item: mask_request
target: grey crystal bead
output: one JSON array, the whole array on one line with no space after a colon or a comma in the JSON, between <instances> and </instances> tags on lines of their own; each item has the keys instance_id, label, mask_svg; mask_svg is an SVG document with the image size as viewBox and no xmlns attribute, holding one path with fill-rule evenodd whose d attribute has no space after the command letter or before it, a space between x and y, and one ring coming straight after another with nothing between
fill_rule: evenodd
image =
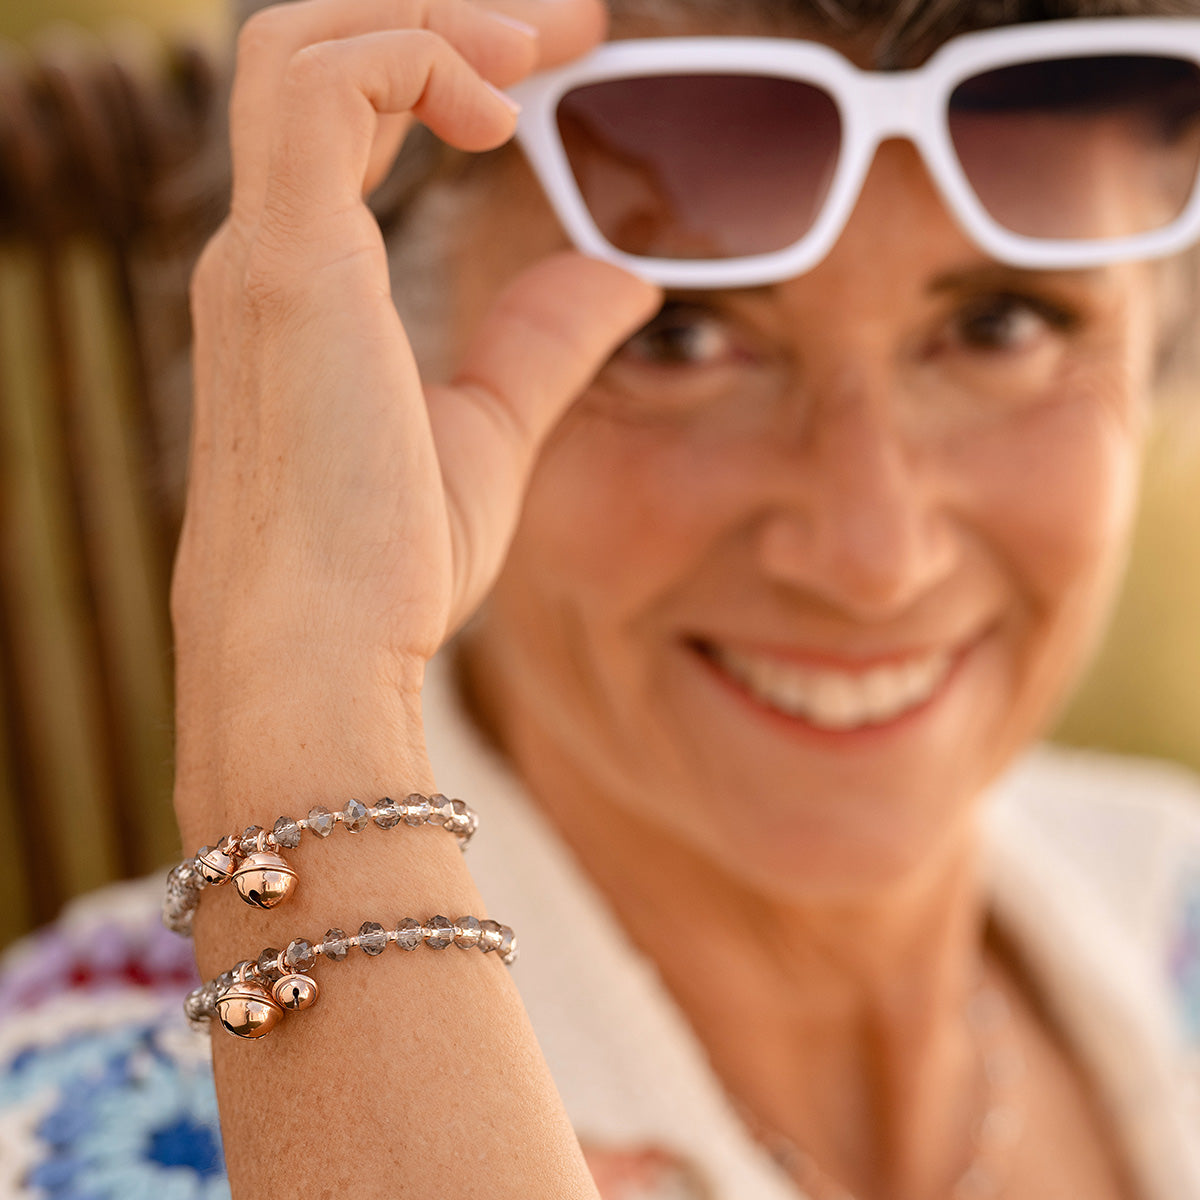
<instances>
[{"instance_id":1,"label":"grey crystal bead","mask_svg":"<svg viewBox=\"0 0 1200 1200\"><path fill-rule=\"evenodd\" d=\"M419 826L428 820L432 810L428 799L422 795L414 793L409 795L405 803L406 811L404 819L409 826Z\"/></svg>"},{"instance_id":2,"label":"grey crystal bead","mask_svg":"<svg viewBox=\"0 0 1200 1200\"><path fill-rule=\"evenodd\" d=\"M239 838L238 851L243 856L248 856L258 851L258 839L262 831L261 827L253 825L248 827Z\"/></svg>"},{"instance_id":3,"label":"grey crystal bead","mask_svg":"<svg viewBox=\"0 0 1200 1200\"><path fill-rule=\"evenodd\" d=\"M481 933L480 946L484 953L489 953L499 949L502 939L502 925L494 920L488 919L481 922Z\"/></svg>"},{"instance_id":4,"label":"grey crystal bead","mask_svg":"<svg viewBox=\"0 0 1200 1200\"><path fill-rule=\"evenodd\" d=\"M500 943L497 948L502 957L506 957L514 950L516 939L514 931L506 925L502 925L500 929L501 939Z\"/></svg>"},{"instance_id":5,"label":"grey crystal bead","mask_svg":"<svg viewBox=\"0 0 1200 1200\"><path fill-rule=\"evenodd\" d=\"M267 948L262 951L257 961L257 969L260 976L266 980L273 981L282 976L283 972L280 968L279 963L280 951L275 948Z\"/></svg>"},{"instance_id":6,"label":"grey crystal bead","mask_svg":"<svg viewBox=\"0 0 1200 1200\"><path fill-rule=\"evenodd\" d=\"M452 943L454 936L454 924L444 916L439 915L431 918L427 923L424 930L424 938L427 945L434 949L444 949Z\"/></svg>"},{"instance_id":7,"label":"grey crystal bead","mask_svg":"<svg viewBox=\"0 0 1200 1200\"><path fill-rule=\"evenodd\" d=\"M323 838L327 838L336 825L336 819L329 809L322 805L312 807L307 816L308 828L317 835Z\"/></svg>"},{"instance_id":8,"label":"grey crystal bead","mask_svg":"<svg viewBox=\"0 0 1200 1200\"><path fill-rule=\"evenodd\" d=\"M343 815L343 823L348 830L355 833L360 832L366 828L370 821L369 809L359 801L353 799L346 804Z\"/></svg>"},{"instance_id":9,"label":"grey crystal bead","mask_svg":"<svg viewBox=\"0 0 1200 1200\"><path fill-rule=\"evenodd\" d=\"M168 887L172 886L190 891L199 889L202 883L202 879L194 864L194 860L186 860L175 867L168 873Z\"/></svg>"},{"instance_id":10,"label":"grey crystal bead","mask_svg":"<svg viewBox=\"0 0 1200 1200\"><path fill-rule=\"evenodd\" d=\"M292 849L299 846L302 834L301 828L293 818L284 815L275 822L272 832L277 845L283 848Z\"/></svg>"},{"instance_id":11,"label":"grey crystal bead","mask_svg":"<svg viewBox=\"0 0 1200 1200\"><path fill-rule=\"evenodd\" d=\"M211 1016L214 1013L216 1000L220 990L217 980L211 980L204 984L200 990L202 1003L204 1007L205 1012Z\"/></svg>"},{"instance_id":12,"label":"grey crystal bead","mask_svg":"<svg viewBox=\"0 0 1200 1200\"><path fill-rule=\"evenodd\" d=\"M348 949L345 932L339 928L332 928L326 931L323 944L323 953L325 957L335 962L343 961L347 957Z\"/></svg>"},{"instance_id":13,"label":"grey crystal bead","mask_svg":"<svg viewBox=\"0 0 1200 1200\"><path fill-rule=\"evenodd\" d=\"M451 800L452 815L446 822L446 827L456 834L465 834L469 828L470 816L467 805L460 799Z\"/></svg>"},{"instance_id":14,"label":"grey crystal bead","mask_svg":"<svg viewBox=\"0 0 1200 1200\"><path fill-rule=\"evenodd\" d=\"M387 946L388 942L387 934L382 925L369 921L362 924L358 936L358 944L363 951L370 956L376 956L383 953Z\"/></svg>"},{"instance_id":15,"label":"grey crystal bead","mask_svg":"<svg viewBox=\"0 0 1200 1200\"><path fill-rule=\"evenodd\" d=\"M195 913L195 909L191 907L184 909L172 908L164 904L162 918L164 926L173 933L186 937L191 937Z\"/></svg>"},{"instance_id":16,"label":"grey crystal bead","mask_svg":"<svg viewBox=\"0 0 1200 1200\"><path fill-rule=\"evenodd\" d=\"M482 934L482 929L480 921L472 916L462 916L455 923L455 935L454 940L456 945L465 949L473 948L479 945Z\"/></svg>"},{"instance_id":17,"label":"grey crystal bead","mask_svg":"<svg viewBox=\"0 0 1200 1200\"><path fill-rule=\"evenodd\" d=\"M182 877L178 874L179 868L177 868L169 875L165 895L166 903L174 905L188 907L194 902L199 890L194 884L184 882Z\"/></svg>"},{"instance_id":18,"label":"grey crystal bead","mask_svg":"<svg viewBox=\"0 0 1200 1200\"><path fill-rule=\"evenodd\" d=\"M385 797L378 802L374 819L377 826L383 829L391 829L398 825L402 819L403 814L392 798Z\"/></svg>"},{"instance_id":19,"label":"grey crystal bead","mask_svg":"<svg viewBox=\"0 0 1200 1200\"><path fill-rule=\"evenodd\" d=\"M284 964L293 971L307 971L314 965L316 955L311 945L306 939L294 939L288 946L284 955Z\"/></svg>"},{"instance_id":20,"label":"grey crystal bead","mask_svg":"<svg viewBox=\"0 0 1200 1200\"><path fill-rule=\"evenodd\" d=\"M413 918L407 916L398 924L396 929L395 944L401 949L407 951L413 951L420 945L423 939L422 924Z\"/></svg>"},{"instance_id":21,"label":"grey crystal bead","mask_svg":"<svg viewBox=\"0 0 1200 1200\"><path fill-rule=\"evenodd\" d=\"M210 1016L205 1004L204 988L197 988L187 995L184 1005L185 1014L190 1021L199 1022L204 1020Z\"/></svg>"},{"instance_id":22,"label":"grey crystal bead","mask_svg":"<svg viewBox=\"0 0 1200 1200\"><path fill-rule=\"evenodd\" d=\"M428 823L440 826L444 826L453 815L452 802L442 794L436 794L430 798L431 812Z\"/></svg>"}]
</instances>

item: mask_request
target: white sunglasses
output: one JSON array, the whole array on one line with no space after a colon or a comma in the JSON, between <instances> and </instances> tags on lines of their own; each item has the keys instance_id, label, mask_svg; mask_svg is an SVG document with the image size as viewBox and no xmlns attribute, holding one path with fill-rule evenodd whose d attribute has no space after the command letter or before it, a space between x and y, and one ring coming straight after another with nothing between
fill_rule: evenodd
<instances>
[{"instance_id":1,"label":"white sunglasses","mask_svg":"<svg viewBox=\"0 0 1200 1200\"><path fill-rule=\"evenodd\" d=\"M880 143L896 137L915 144L948 209L978 246L999 262L1023 268L1072 269L1176 254L1200 237L1200 18L1117 18L1059 21L994 29L955 37L918 70L863 71L823 44L780 38L685 38L632 40L606 44L581 61L527 80L510 93L523 105L517 136L570 239L584 252L625 267L664 287L727 288L770 284L808 271L830 252L849 219Z\"/></svg>"}]
</instances>

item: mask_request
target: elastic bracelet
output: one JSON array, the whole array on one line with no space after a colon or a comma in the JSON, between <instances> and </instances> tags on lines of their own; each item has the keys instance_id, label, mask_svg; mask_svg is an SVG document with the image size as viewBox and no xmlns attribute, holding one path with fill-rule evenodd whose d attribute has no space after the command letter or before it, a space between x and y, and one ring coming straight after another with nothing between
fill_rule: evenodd
<instances>
[{"instance_id":1,"label":"elastic bracelet","mask_svg":"<svg viewBox=\"0 0 1200 1200\"><path fill-rule=\"evenodd\" d=\"M253 825L240 834L223 837L215 846L207 846L169 871L163 907L163 923L172 931L189 937L202 890L231 883L245 902L261 909L272 909L285 900L298 883L298 874L280 852L297 847L305 830L324 840L339 823L350 833L360 833L372 823L385 830L403 823L410 826L431 825L445 828L459 839L460 848L464 849L479 826L478 816L462 801L439 794L429 797L412 793L403 804L386 797L371 808L353 799L339 812L319 805L311 809L306 818L279 817L270 832Z\"/></svg>"},{"instance_id":2,"label":"elastic bracelet","mask_svg":"<svg viewBox=\"0 0 1200 1200\"><path fill-rule=\"evenodd\" d=\"M376 922L364 922L357 935L347 937L342 929L328 929L321 944L314 945L304 938L295 939L283 950L265 948L254 962L244 961L188 994L184 1003L185 1014L194 1027L206 1028L215 1019L227 1032L245 1039L257 1039L268 1035L288 1013L312 1007L321 991L309 973L320 956L341 963L355 946L372 958L383 953L390 942L405 951L415 951L421 944L438 951L452 946L497 954L508 967L517 960L517 939L511 927L466 915L453 922L440 914L422 922L408 916L389 931Z\"/></svg>"}]
</instances>

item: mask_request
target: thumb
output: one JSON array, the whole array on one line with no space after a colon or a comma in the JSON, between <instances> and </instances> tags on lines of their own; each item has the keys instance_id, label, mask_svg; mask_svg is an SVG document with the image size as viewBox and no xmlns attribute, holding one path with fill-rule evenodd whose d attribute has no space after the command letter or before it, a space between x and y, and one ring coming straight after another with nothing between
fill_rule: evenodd
<instances>
[{"instance_id":1,"label":"thumb","mask_svg":"<svg viewBox=\"0 0 1200 1200\"><path fill-rule=\"evenodd\" d=\"M431 389L427 400L450 510L451 532L455 541L456 611L464 620L491 584L508 548L538 450L564 411L585 388L617 346L652 316L662 301L659 289L618 268L568 252L545 260L521 275L501 296L483 322L457 374L448 385Z\"/></svg>"}]
</instances>

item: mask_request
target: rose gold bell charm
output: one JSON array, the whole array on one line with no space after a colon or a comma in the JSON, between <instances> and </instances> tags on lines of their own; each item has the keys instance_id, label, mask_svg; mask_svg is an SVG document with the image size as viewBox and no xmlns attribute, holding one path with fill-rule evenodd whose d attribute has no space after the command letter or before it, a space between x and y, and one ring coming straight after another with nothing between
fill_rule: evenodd
<instances>
[{"instance_id":1,"label":"rose gold bell charm","mask_svg":"<svg viewBox=\"0 0 1200 1200\"><path fill-rule=\"evenodd\" d=\"M275 983L272 990L274 1001L287 1011L298 1011L311 1007L319 997L319 988L315 980L304 974L297 973L284 976Z\"/></svg>"},{"instance_id":2,"label":"rose gold bell charm","mask_svg":"<svg viewBox=\"0 0 1200 1200\"><path fill-rule=\"evenodd\" d=\"M233 875L236 890L246 902L262 909L271 909L283 901L293 891L298 879L295 870L278 854L267 850L249 855L237 868Z\"/></svg>"},{"instance_id":3,"label":"rose gold bell charm","mask_svg":"<svg viewBox=\"0 0 1200 1200\"><path fill-rule=\"evenodd\" d=\"M197 867L201 875L208 884L215 886L226 883L231 878L234 868L233 860L230 854L219 846L214 848L205 848L197 857Z\"/></svg>"},{"instance_id":4,"label":"rose gold bell charm","mask_svg":"<svg viewBox=\"0 0 1200 1200\"><path fill-rule=\"evenodd\" d=\"M262 986L252 982L235 982L216 1000L216 1012L222 1026L231 1034L246 1039L255 1039L263 1037L270 1033L284 1014L283 1009Z\"/></svg>"}]
</instances>

